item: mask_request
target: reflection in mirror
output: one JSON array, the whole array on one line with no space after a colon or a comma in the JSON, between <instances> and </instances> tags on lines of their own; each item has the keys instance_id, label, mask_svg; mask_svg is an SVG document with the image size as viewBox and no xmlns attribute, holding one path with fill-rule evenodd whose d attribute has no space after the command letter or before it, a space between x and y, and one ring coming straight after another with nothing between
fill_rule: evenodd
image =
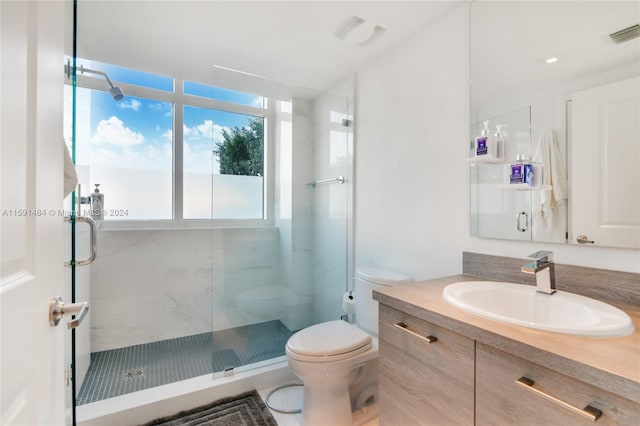
<instances>
[{"instance_id":1,"label":"reflection in mirror","mask_svg":"<svg viewBox=\"0 0 640 426\"><path fill-rule=\"evenodd\" d=\"M531 156L530 109L528 106L508 113L493 117L489 117L482 121L473 124L471 128L471 135L480 135L484 127L486 121L491 134L497 132L497 126L501 126L503 139L503 161L496 163L483 162L483 158L475 154L475 142L470 149L471 202L471 235L480 237L522 240L531 240L532 236L531 218L529 213L531 209L531 197L532 191L509 190L505 184L509 174L509 164L515 162L517 158L527 157Z\"/></svg>"},{"instance_id":2,"label":"reflection in mirror","mask_svg":"<svg viewBox=\"0 0 640 426\"><path fill-rule=\"evenodd\" d=\"M581 241L594 241L594 245L636 248L640 245L640 171L637 166L640 150L640 138L638 128L638 76L640 72L640 43L637 36L621 42L609 36L617 31L637 25L640 15L640 2L607 1L551 2L524 1L520 2L482 1L471 4L471 143L481 134L484 120L490 120L490 134L517 111L530 110L529 147L522 146L517 140L516 128L507 126L505 141L506 156L502 164L476 162L471 157L471 232L474 237L577 243L578 236L586 236ZM488 186L511 186L509 166L513 161L545 166L535 174L538 188L524 192L495 189ZM620 99L602 94L599 88L631 79L622 90ZM622 167L625 159L634 158L634 167ZM584 146L586 134L594 136L588 148ZM581 93L597 90L598 96ZM590 223L578 220L591 215ZM609 111L598 116L597 110ZM616 129L608 133L602 129Z\"/></svg>"}]
</instances>

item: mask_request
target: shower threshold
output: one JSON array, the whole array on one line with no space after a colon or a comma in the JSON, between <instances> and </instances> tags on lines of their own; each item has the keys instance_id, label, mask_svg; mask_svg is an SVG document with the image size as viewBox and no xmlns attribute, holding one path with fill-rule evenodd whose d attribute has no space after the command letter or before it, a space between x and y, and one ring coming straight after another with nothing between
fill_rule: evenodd
<instances>
[{"instance_id":1,"label":"shower threshold","mask_svg":"<svg viewBox=\"0 0 640 426\"><path fill-rule=\"evenodd\" d=\"M237 368L284 356L286 342L294 332L290 330L279 320L266 322L207 333L199 334L93 353L91 355L91 363L77 398L77 406L96 402L126 394L218 372L231 368Z\"/></svg>"}]
</instances>

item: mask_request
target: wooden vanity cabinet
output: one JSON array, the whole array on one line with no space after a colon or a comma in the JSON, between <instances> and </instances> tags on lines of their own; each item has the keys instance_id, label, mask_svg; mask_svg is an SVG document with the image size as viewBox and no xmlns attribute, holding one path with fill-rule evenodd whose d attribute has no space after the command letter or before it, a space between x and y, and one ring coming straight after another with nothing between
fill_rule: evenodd
<instances>
[{"instance_id":1,"label":"wooden vanity cabinet","mask_svg":"<svg viewBox=\"0 0 640 426\"><path fill-rule=\"evenodd\" d=\"M590 424L602 425L640 425L640 405L636 402L549 369L543 366L505 352L380 303L379 332L379 425L384 426L437 425L522 426L534 425L553 426L585 425Z\"/></svg>"},{"instance_id":2,"label":"wooden vanity cabinet","mask_svg":"<svg viewBox=\"0 0 640 426\"><path fill-rule=\"evenodd\" d=\"M476 425L542 425L546 426L559 425L583 425L593 424L595 419L597 425L629 425L638 426L640 422L640 404L610 393L591 385L563 375L539 365L511 355L476 341Z\"/></svg>"},{"instance_id":3,"label":"wooden vanity cabinet","mask_svg":"<svg viewBox=\"0 0 640 426\"><path fill-rule=\"evenodd\" d=\"M379 398L380 412L379 421L381 426L402 425L472 425L474 421L474 341L458 334L402 312L381 304L379 314Z\"/></svg>"}]
</instances>

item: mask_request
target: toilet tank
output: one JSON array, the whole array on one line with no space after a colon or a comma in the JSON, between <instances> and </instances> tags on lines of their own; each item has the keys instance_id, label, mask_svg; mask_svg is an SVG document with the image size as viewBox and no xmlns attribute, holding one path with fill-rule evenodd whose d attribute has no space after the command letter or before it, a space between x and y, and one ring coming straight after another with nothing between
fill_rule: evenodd
<instances>
[{"instance_id":1,"label":"toilet tank","mask_svg":"<svg viewBox=\"0 0 640 426\"><path fill-rule=\"evenodd\" d=\"M407 283L413 281L408 277L396 272L381 269L372 267L361 267L356 269L354 284L354 292L356 304L356 310L355 321L360 327L369 333L374 336L378 336L378 302L373 299L372 295L373 289L388 287L396 284Z\"/></svg>"}]
</instances>

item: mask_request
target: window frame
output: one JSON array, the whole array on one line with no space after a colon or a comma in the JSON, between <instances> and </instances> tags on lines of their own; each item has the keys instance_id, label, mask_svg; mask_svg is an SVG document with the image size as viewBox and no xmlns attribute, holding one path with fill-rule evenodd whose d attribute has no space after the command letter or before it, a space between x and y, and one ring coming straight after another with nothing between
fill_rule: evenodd
<instances>
[{"instance_id":1,"label":"window frame","mask_svg":"<svg viewBox=\"0 0 640 426\"><path fill-rule=\"evenodd\" d=\"M239 104L208 98L184 94L184 79L173 78L174 90L170 91L117 82L117 86L121 87L127 95L171 103L173 108L172 161L172 219L146 219L107 221L101 222L101 229L109 230L132 229L198 229L248 227L269 227L274 225L274 184L275 110L275 102L265 96L267 108ZM185 106L192 106L201 108L262 117L265 123L264 140L263 213L263 218L247 219L185 219L183 213L184 188L183 169L183 148L184 138L183 131ZM84 75L77 75L76 80L77 87L107 92L104 80ZM212 84L193 81L202 84L210 85ZM64 81L70 85L69 80Z\"/></svg>"}]
</instances>

